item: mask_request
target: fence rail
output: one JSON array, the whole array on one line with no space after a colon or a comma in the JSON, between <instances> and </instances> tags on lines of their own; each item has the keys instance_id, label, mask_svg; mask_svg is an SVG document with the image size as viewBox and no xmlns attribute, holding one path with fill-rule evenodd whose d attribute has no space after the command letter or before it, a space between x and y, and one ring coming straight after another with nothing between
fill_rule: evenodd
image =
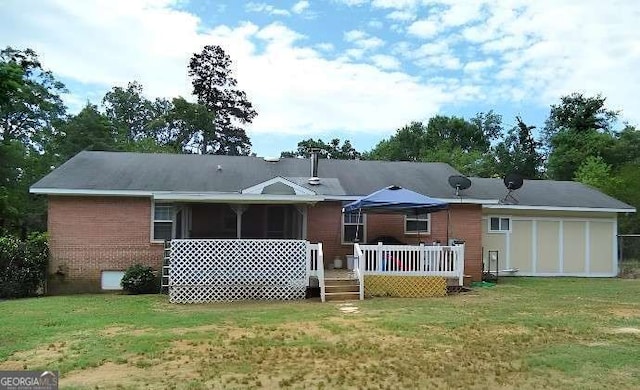
<instances>
[{"instance_id":1,"label":"fence rail","mask_svg":"<svg viewBox=\"0 0 640 390\"><path fill-rule=\"evenodd\" d=\"M387 275L410 276L438 276L450 278L458 278L461 285L463 281L464 271L464 245L446 246L428 246L421 244L416 246L406 245L385 245L381 243L375 245L356 245L361 255L356 251L355 256L360 257L363 275Z\"/></svg>"},{"instance_id":2,"label":"fence rail","mask_svg":"<svg viewBox=\"0 0 640 390\"><path fill-rule=\"evenodd\" d=\"M619 261L618 268L619 276L625 278L640 278L640 234L622 234L618 236L618 253Z\"/></svg>"}]
</instances>

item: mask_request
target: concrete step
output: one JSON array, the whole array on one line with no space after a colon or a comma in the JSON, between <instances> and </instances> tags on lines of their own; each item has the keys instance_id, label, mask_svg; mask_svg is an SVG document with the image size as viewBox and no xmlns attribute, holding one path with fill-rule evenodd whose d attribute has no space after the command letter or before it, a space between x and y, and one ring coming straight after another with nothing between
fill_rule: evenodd
<instances>
[{"instance_id":1,"label":"concrete step","mask_svg":"<svg viewBox=\"0 0 640 390\"><path fill-rule=\"evenodd\" d=\"M325 292L328 293L352 292L359 292L359 285L355 284L351 285L335 285L325 286Z\"/></svg>"},{"instance_id":2,"label":"concrete step","mask_svg":"<svg viewBox=\"0 0 640 390\"><path fill-rule=\"evenodd\" d=\"M328 301L336 301L355 300L359 300L359 292L336 292L332 293L325 293L325 300Z\"/></svg>"}]
</instances>

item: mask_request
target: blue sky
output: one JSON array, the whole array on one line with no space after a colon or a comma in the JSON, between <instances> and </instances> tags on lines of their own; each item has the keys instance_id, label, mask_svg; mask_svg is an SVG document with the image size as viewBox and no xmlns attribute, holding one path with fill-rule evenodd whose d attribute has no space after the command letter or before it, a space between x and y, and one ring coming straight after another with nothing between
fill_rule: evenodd
<instances>
[{"instance_id":1,"label":"blue sky","mask_svg":"<svg viewBox=\"0 0 640 390\"><path fill-rule=\"evenodd\" d=\"M280 151L295 149L297 142L308 137L350 139L358 150L365 151L412 120L424 121L436 114L467 116L492 109L503 115L506 128L514 124L514 115L521 115L527 123L542 126L550 107L561 95L576 91L590 95L601 93L608 98L609 107L621 110L623 121L640 124L640 100L636 91L640 81L640 4L636 1L552 0L325 0L262 1L130 0L95 1L81 0L4 0L0 17L0 45L36 49L45 65L70 89L64 100L75 111L89 100L97 104L108 89L135 80L142 83L149 98L182 96L192 99L187 67L189 56L207 44L219 44L231 55L238 84L246 92L260 114L247 129L255 152L261 156L278 155Z\"/></svg>"}]
</instances>

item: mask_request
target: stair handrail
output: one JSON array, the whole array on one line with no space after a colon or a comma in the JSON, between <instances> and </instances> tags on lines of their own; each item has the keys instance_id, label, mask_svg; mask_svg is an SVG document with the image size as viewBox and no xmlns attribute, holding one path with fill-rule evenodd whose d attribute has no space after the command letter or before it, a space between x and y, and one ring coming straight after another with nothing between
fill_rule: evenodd
<instances>
[{"instance_id":1,"label":"stair handrail","mask_svg":"<svg viewBox=\"0 0 640 390\"><path fill-rule=\"evenodd\" d=\"M322 243L318 241L317 262L317 276L319 284L320 289L321 301L325 303L325 278L324 269L323 248Z\"/></svg>"},{"instance_id":2,"label":"stair handrail","mask_svg":"<svg viewBox=\"0 0 640 390\"><path fill-rule=\"evenodd\" d=\"M359 299L364 301L364 265L365 261L363 253L360 247L359 243L354 243L354 272L358 280L359 286Z\"/></svg>"}]
</instances>

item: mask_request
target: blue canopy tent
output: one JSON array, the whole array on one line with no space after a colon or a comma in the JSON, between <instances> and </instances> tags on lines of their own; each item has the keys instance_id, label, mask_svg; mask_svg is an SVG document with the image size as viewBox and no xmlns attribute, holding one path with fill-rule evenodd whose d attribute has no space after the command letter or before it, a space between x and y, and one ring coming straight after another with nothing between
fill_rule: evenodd
<instances>
[{"instance_id":1,"label":"blue canopy tent","mask_svg":"<svg viewBox=\"0 0 640 390\"><path fill-rule=\"evenodd\" d=\"M345 205L342 209L343 213L358 211L358 213L364 212L383 213L402 213L408 215L418 215L448 209L449 204L398 186L391 186L375 192L358 200ZM356 241L358 237L358 231L356 231Z\"/></svg>"}]
</instances>

